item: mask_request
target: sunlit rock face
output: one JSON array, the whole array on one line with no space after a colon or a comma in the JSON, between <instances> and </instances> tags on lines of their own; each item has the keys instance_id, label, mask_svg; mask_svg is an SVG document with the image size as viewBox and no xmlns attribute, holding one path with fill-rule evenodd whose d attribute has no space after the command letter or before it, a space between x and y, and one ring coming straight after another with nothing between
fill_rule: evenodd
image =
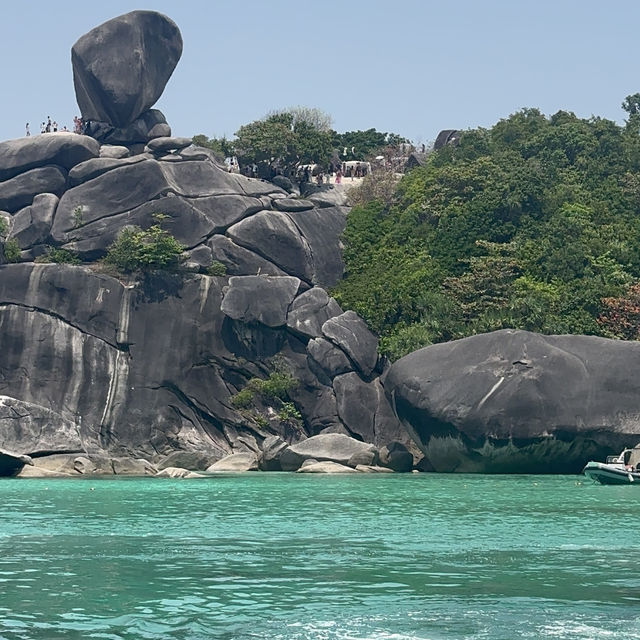
<instances>
[{"instance_id":1,"label":"sunlit rock face","mask_svg":"<svg viewBox=\"0 0 640 640\"><path fill-rule=\"evenodd\" d=\"M447 343L429 346L406 356L393 364L384 382L385 390L403 423L411 430L436 471L575 472L591 457L599 457L640 441L640 382L635 373L640 365L640 344L583 336L546 336L523 331L504 330Z\"/></svg>"}]
</instances>

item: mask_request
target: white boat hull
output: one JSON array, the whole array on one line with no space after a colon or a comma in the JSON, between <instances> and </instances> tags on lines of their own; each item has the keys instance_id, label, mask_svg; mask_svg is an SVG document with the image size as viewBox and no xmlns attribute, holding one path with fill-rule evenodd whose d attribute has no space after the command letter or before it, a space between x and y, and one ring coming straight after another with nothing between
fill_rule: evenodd
<instances>
[{"instance_id":1,"label":"white boat hull","mask_svg":"<svg viewBox=\"0 0 640 640\"><path fill-rule=\"evenodd\" d=\"M601 484L636 484L640 487L640 472L634 471L630 471L618 465L614 465L596 462L589 462L584 468L582 473L586 476Z\"/></svg>"}]
</instances>

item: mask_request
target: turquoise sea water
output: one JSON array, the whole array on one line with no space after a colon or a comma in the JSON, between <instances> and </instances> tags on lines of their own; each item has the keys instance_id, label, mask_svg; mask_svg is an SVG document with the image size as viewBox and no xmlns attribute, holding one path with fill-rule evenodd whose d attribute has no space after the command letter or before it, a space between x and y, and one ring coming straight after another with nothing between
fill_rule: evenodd
<instances>
[{"instance_id":1,"label":"turquoise sea water","mask_svg":"<svg viewBox=\"0 0 640 640\"><path fill-rule=\"evenodd\" d=\"M640 487L599 487L574 476L393 475L305 476L293 474L251 474L199 480L144 479L0 480L0 639L172 639L245 638L345 640L384 639L624 639L640 637Z\"/></svg>"}]
</instances>

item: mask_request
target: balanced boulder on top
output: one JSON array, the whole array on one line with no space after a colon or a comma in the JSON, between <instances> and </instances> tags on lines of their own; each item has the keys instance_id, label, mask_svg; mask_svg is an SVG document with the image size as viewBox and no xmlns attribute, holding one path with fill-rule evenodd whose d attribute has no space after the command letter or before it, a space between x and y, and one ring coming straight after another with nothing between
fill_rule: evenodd
<instances>
[{"instance_id":1,"label":"balanced boulder on top","mask_svg":"<svg viewBox=\"0 0 640 640\"><path fill-rule=\"evenodd\" d=\"M72 48L72 61L76 96L84 120L105 122L117 127L125 127L133 122L156 102L162 93L181 56L183 43L179 29L169 18L156 12L137 10L112 19L95 28L80 38Z\"/></svg>"}]
</instances>

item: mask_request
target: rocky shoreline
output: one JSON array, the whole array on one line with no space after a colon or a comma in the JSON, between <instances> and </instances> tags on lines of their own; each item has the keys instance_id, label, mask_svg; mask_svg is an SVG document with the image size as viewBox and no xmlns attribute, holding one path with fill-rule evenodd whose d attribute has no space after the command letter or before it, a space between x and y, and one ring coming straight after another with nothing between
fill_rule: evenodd
<instances>
[{"instance_id":1,"label":"rocky shoreline","mask_svg":"<svg viewBox=\"0 0 640 640\"><path fill-rule=\"evenodd\" d=\"M210 474L251 472L249 471L316 473L380 473L409 472L414 470L413 456L402 444L395 442L378 449L374 446L354 439L342 434L326 434L311 437L291 446L277 436L266 437L261 451L234 453L213 462L211 456L197 452L177 451L157 459L153 462L142 458L122 457L111 458L100 454L59 453L45 456L31 457L0 450L0 475L29 478L100 476L140 476L182 478L206 478Z\"/></svg>"}]
</instances>

